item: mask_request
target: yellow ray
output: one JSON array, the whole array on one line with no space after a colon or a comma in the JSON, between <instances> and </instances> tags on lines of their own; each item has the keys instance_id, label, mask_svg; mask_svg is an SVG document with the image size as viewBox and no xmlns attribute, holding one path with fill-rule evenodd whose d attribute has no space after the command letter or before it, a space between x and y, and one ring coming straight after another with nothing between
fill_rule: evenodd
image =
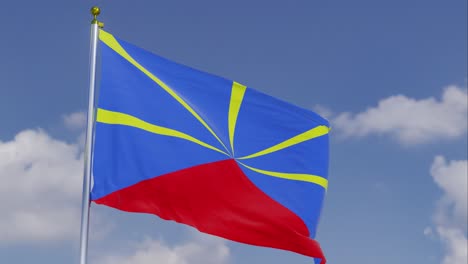
<instances>
[{"instance_id":1,"label":"yellow ray","mask_svg":"<svg viewBox=\"0 0 468 264\"><path fill-rule=\"evenodd\" d=\"M151 133L184 139L192 142L204 147L218 152L229 156L227 153L217 148L195 138L189 135L179 131L151 124L133 116L126 114L118 112L111 111L98 108L97 113L97 122L108 124L121 125L133 127L141 129Z\"/></svg>"},{"instance_id":2,"label":"yellow ray","mask_svg":"<svg viewBox=\"0 0 468 264\"><path fill-rule=\"evenodd\" d=\"M116 52L141 71L160 86L187 110L208 130L220 143L225 149L227 152L228 150L224 144L207 123L196 113L194 109L190 106L174 91L170 87L140 64L132 57L131 57L112 35L100 29L100 35L99 33L100 40L104 42L108 46Z\"/></svg>"},{"instance_id":3,"label":"yellow ray","mask_svg":"<svg viewBox=\"0 0 468 264\"><path fill-rule=\"evenodd\" d=\"M247 87L236 82L233 82L230 101L228 119L229 136L232 153L233 157L234 155L234 136L236 125L238 114L242 103L246 88Z\"/></svg>"},{"instance_id":4,"label":"yellow ray","mask_svg":"<svg viewBox=\"0 0 468 264\"><path fill-rule=\"evenodd\" d=\"M269 171L259 169L248 166L240 162L239 162L241 165L255 172L275 177L286 179L299 181L303 181L313 183L323 187L326 191L328 187L328 181L327 179L320 176L308 174L289 173L285 173Z\"/></svg>"},{"instance_id":5,"label":"yellow ray","mask_svg":"<svg viewBox=\"0 0 468 264\"><path fill-rule=\"evenodd\" d=\"M295 145L314 138L322 136L328 133L330 129L326 126L321 125L307 131L289 139L282 142L269 148L263 150L250 155L238 158L236 159L248 159L268 154Z\"/></svg>"}]
</instances>

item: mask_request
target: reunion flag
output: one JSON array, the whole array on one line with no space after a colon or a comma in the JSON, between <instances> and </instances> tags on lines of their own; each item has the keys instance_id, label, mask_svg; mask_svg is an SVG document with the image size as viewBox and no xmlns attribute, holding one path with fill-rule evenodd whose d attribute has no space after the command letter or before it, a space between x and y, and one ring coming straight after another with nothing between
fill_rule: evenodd
<instances>
[{"instance_id":1,"label":"reunion flag","mask_svg":"<svg viewBox=\"0 0 468 264\"><path fill-rule=\"evenodd\" d=\"M100 37L102 60L101 82L96 121L93 169L94 185L90 196L94 202L130 212L147 213L192 226L203 232L239 242L291 251L315 258L325 264L325 259L319 245L314 239L327 184L329 127L328 121L314 113L269 96L238 83L181 65L148 52L101 30Z\"/></svg>"}]
</instances>

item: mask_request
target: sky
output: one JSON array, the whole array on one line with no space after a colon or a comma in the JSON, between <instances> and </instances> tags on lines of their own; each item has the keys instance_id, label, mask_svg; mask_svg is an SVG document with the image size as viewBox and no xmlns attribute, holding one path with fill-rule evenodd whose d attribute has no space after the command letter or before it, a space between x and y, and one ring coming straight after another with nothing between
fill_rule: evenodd
<instances>
[{"instance_id":1,"label":"sky","mask_svg":"<svg viewBox=\"0 0 468 264\"><path fill-rule=\"evenodd\" d=\"M329 119L332 125L329 185L317 236L330 264L391 264L398 263L461 264L467 263L467 44L467 2L463 0L325 1L238 1L227 3L219 1L3 1L0 10L0 59L0 200L0 263L78 263L85 115L87 107L90 7L99 4L106 31L157 54L186 65L240 82L261 91L320 113ZM201 234L188 227L148 215L130 214L92 204L89 255L92 264L142 264L155 263L178 264L299 264L314 263L310 258L283 251L244 245Z\"/></svg>"}]
</instances>

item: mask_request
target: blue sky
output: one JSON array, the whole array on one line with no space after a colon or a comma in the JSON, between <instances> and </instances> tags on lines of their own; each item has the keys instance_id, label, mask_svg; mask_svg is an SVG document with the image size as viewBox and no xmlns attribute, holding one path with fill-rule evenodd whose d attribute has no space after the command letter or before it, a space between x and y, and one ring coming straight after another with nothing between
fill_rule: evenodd
<instances>
[{"instance_id":1,"label":"blue sky","mask_svg":"<svg viewBox=\"0 0 468 264\"><path fill-rule=\"evenodd\" d=\"M467 2L462 0L444 1L370 1L237 1L233 4L214 1L52 1L9 1L1 4L0 29L4 36L0 44L0 180L0 197L4 202L0 209L0 263L78 263L79 208L81 191L83 113L87 104L87 94L90 6L101 5L105 29L119 37L160 55L193 67L244 83L259 90L326 115L332 123L330 186L317 236L330 263L454 263L466 263L467 93ZM145 215L127 214L93 204L90 249L91 263L247 264L252 263L312 263L309 258L281 251L248 246L200 235L188 228Z\"/></svg>"}]
</instances>

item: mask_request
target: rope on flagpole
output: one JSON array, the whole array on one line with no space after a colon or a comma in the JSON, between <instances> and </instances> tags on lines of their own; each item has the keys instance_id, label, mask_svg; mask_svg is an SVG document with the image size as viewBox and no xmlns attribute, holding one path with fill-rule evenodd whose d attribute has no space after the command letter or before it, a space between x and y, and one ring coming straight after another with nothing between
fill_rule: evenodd
<instances>
[{"instance_id":1,"label":"rope on flagpole","mask_svg":"<svg viewBox=\"0 0 468 264\"><path fill-rule=\"evenodd\" d=\"M88 109L87 116L87 126L84 157L84 173L83 184L82 205L81 222L80 245L80 264L86 264L87 262L88 241L89 227L90 203L90 195L91 183L93 146L95 117L95 85L98 37L99 33L99 28L103 27L103 23L99 22L97 18L100 13L100 7L93 6L90 11L93 16L93 20L91 22L90 56L89 81Z\"/></svg>"}]
</instances>

